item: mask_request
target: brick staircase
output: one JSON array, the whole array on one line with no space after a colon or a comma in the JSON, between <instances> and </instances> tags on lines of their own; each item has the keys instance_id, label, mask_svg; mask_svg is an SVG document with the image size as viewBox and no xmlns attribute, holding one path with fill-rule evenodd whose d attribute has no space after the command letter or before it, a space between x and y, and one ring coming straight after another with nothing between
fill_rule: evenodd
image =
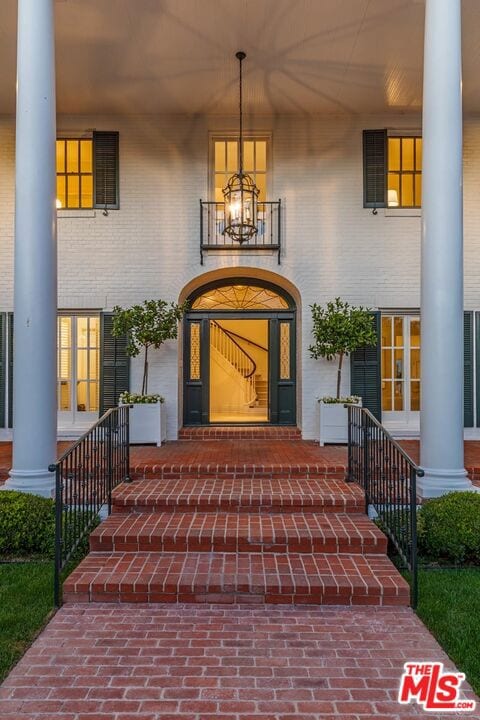
<instances>
[{"instance_id":1,"label":"brick staircase","mask_svg":"<svg viewBox=\"0 0 480 720\"><path fill-rule=\"evenodd\" d=\"M90 553L67 579L64 586L64 600L78 602L196 602L221 603L303 603L351 605L409 605L409 587L386 556L386 538L364 513L364 498L360 488L332 478L303 478L299 469L298 477L190 478L159 479L153 475L119 487L113 495L113 514L92 533Z\"/></svg>"}]
</instances>

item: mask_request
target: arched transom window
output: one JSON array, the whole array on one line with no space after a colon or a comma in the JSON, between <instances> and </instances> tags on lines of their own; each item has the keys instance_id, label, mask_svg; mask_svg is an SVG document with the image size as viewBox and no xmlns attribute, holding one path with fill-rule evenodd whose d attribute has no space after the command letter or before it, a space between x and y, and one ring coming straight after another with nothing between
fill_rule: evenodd
<instances>
[{"instance_id":1,"label":"arched transom window","mask_svg":"<svg viewBox=\"0 0 480 720\"><path fill-rule=\"evenodd\" d=\"M273 290L266 288L251 285L235 284L217 288L207 291L195 299L192 304L192 310L283 310L288 309L289 305L285 299Z\"/></svg>"}]
</instances>

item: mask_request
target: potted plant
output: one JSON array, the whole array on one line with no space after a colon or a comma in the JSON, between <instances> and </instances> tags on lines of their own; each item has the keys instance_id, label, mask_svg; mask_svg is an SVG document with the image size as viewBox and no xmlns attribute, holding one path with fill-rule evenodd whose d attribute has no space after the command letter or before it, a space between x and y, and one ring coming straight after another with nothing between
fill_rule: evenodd
<instances>
[{"instance_id":1,"label":"potted plant","mask_svg":"<svg viewBox=\"0 0 480 720\"><path fill-rule=\"evenodd\" d=\"M337 297L334 301L328 302L324 308L315 303L311 307L313 323L312 333L315 341L309 348L310 356L316 359L324 358L330 362L338 358L337 372L336 395L319 398L320 432L320 445L327 443L344 443L348 441L348 414L344 404L361 404L361 398L354 396L341 397L342 366L345 356L363 347L376 345L377 339L370 310L361 306L355 308Z\"/></svg>"},{"instance_id":2,"label":"potted plant","mask_svg":"<svg viewBox=\"0 0 480 720\"><path fill-rule=\"evenodd\" d=\"M143 349L144 354L142 388L140 394L122 393L119 399L119 404L130 404L130 442L142 444L156 443L159 447L166 438L166 417L164 407L164 399L158 394L148 394L148 373L149 369L148 352L150 348L158 349L165 341L177 338L179 322L187 309L185 304L180 305L162 300L148 300L125 310L118 306L114 307L112 334L116 336L127 336L126 354L132 357L137 357Z\"/></svg>"}]
</instances>

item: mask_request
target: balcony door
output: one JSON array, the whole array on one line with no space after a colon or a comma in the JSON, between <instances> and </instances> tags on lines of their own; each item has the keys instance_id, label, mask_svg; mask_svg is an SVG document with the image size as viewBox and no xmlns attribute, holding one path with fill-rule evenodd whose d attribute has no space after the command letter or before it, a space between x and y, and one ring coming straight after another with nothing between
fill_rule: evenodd
<instances>
[{"instance_id":1,"label":"balcony door","mask_svg":"<svg viewBox=\"0 0 480 720\"><path fill-rule=\"evenodd\" d=\"M63 314L58 317L57 348L57 402L59 427L88 427L98 418L99 410L100 329L100 317L92 315L75 315Z\"/></svg>"}]
</instances>

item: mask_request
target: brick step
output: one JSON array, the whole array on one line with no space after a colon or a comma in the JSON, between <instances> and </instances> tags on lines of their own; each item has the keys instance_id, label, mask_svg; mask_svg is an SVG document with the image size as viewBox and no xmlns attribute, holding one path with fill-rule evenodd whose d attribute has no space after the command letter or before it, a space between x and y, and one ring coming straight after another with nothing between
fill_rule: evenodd
<instances>
[{"instance_id":1,"label":"brick step","mask_svg":"<svg viewBox=\"0 0 480 720\"><path fill-rule=\"evenodd\" d=\"M73 572L64 583L64 601L69 602L173 602L238 603L303 603L349 605L409 605L409 586L385 555L354 555L245 553L118 553L91 553Z\"/></svg>"},{"instance_id":2,"label":"brick step","mask_svg":"<svg viewBox=\"0 0 480 720\"><path fill-rule=\"evenodd\" d=\"M362 490L356 485L339 480L299 479L245 479L227 480L208 478L204 479L139 480L128 484L123 484L114 490L112 498L114 513L124 513L130 511L139 513L156 512L167 509L195 511L213 511L226 510L256 513L274 511L288 513L304 510L310 512L355 513L364 512L364 496Z\"/></svg>"},{"instance_id":3,"label":"brick step","mask_svg":"<svg viewBox=\"0 0 480 720\"><path fill-rule=\"evenodd\" d=\"M96 528L90 537L90 547L92 551L117 552L156 551L171 552L209 552L340 553L367 554L387 553L387 538L366 515L294 513L290 514L280 513L276 514L164 512L142 514L112 515Z\"/></svg>"},{"instance_id":4,"label":"brick step","mask_svg":"<svg viewBox=\"0 0 480 720\"><path fill-rule=\"evenodd\" d=\"M301 440L301 429L292 426L212 426L207 426L185 427L180 429L179 434L179 440L195 440L206 439L210 440L241 439L277 440L282 439L297 440Z\"/></svg>"}]
</instances>

